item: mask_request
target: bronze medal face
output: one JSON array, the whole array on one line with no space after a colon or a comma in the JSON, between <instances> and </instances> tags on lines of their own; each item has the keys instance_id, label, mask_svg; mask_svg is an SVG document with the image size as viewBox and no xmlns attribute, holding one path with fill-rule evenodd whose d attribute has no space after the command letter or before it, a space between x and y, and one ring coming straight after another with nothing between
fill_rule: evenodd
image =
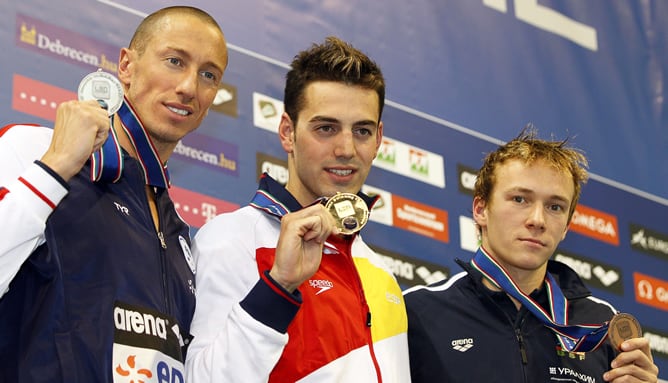
<instances>
[{"instance_id":1,"label":"bronze medal face","mask_svg":"<svg viewBox=\"0 0 668 383\"><path fill-rule=\"evenodd\" d=\"M358 232L367 222L369 215L369 211L367 206L363 199L355 194L349 193L337 193L326 201L325 206L329 212L335 219L337 226L341 233L349 235Z\"/></svg>"},{"instance_id":2,"label":"bronze medal face","mask_svg":"<svg viewBox=\"0 0 668 383\"><path fill-rule=\"evenodd\" d=\"M100 69L85 76L81 81L78 88L78 99L81 101L93 100L104 101L107 106L107 111L110 116L114 115L119 109L122 104L124 94L122 85L116 77Z\"/></svg>"},{"instance_id":3,"label":"bronze medal face","mask_svg":"<svg viewBox=\"0 0 668 383\"><path fill-rule=\"evenodd\" d=\"M623 342L628 339L642 337L642 332L641 327L637 319L630 314L626 313L618 313L610 320L608 328L608 337L613 346L618 350Z\"/></svg>"}]
</instances>

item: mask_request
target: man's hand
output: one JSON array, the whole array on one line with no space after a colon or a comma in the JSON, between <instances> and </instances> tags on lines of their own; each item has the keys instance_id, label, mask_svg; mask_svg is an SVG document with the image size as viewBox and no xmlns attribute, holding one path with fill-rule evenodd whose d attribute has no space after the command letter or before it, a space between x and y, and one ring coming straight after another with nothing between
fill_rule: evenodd
<instances>
[{"instance_id":1,"label":"man's hand","mask_svg":"<svg viewBox=\"0 0 668 383\"><path fill-rule=\"evenodd\" d=\"M110 123L107 111L101 108L97 101L68 101L59 105L57 110L53 136L49 148L40 160L67 181L79 172L91 154L102 146L109 133Z\"/></svg>"},{"instance_id":2,"label":"man's hand","mask_svg":"<svg viewBox=\"0 0 668 383\"><path fill-rule=\"evenodd\" d=\"M629 382L650 382L654 383L658 381L658 368L653 362L648 340L644 338L634 338L624 341L621 345L621 351L611 363L612 369L605 373L603 377L605 381L618 383Z\"/></svg>"},{"instance_id":3,"label":"man's hand","mask_svg":"<svg viewBox=\"0 0 668 383\"><path fill-rule=\"evenodd\" d=\"M322 204L317 204L283 216L281 222L281 230L276 250L276 256L270 274L273 279L287 290L292 292L307 279L315 273L319 267L321 261L323 245L327 238L333 234L339 234L334 220Z\"/></svg>"}]
</instances>

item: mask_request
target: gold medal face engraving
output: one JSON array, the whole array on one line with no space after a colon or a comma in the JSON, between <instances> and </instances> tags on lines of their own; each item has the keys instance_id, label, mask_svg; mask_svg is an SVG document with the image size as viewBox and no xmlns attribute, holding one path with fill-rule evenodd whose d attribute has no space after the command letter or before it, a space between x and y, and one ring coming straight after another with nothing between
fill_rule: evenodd
<instances>
[{"instance_id":1,"label":"gold medal face engraving","mask_svg":"<svg viewBox=\"0 0 668 383\"><path fill-rule=\"evenodd\" d=\"M116 113L122 104L123 100L123 88L119 80L114 76L100 69L85 76L81 81L78 88L78 98L80 101L95 100L103 100L107 105L107 109L110 116Z\"/></svg>"},{"instance_id":2,"label":"gold medal face engraving","mask_svg":"<svg viewBox=\"0 0 668 383\"><path fill-rule=\"evenodd\" d=\"M349 193L338 193L328 199L325 206L329 212L334 218L338 228L342 234L353 234L359 231L367 222L369 214L368 208L363 199L355 194Z\"/></svg>"},{"instance_id":3,"label":"gold medal face engraving","mask_svg":"<svg viewBox=\"0 0 668 383\"><path fill-rule=\"evenodd\" d=\"M642 336L642 332L641 327L637 319L630 314L624 313L620 313L613 316L608 325L608 336L613 346L618 350L623 342L628 339L640 337Z\"/></svg>"}]
</instances>

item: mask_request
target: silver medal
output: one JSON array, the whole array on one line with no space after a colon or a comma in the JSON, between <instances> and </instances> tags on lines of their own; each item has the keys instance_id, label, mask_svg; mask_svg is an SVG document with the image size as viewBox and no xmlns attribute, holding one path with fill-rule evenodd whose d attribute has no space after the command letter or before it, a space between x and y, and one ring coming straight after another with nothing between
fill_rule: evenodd
<instances>
[{"instance_id":1,"label":"silver medal","mask_svg":"<svg viewBox=\"0 0 668 383\"><path fill-rule=\"evenodd\" d=\"M119 80L113 75L99 69L87 75L81 81L78 88L78 99L81 101L93 100L104 101L107 106L108 113L110 116L116 113L122 104L123 100L123 87Z\"/></svg>"}]
</instances>

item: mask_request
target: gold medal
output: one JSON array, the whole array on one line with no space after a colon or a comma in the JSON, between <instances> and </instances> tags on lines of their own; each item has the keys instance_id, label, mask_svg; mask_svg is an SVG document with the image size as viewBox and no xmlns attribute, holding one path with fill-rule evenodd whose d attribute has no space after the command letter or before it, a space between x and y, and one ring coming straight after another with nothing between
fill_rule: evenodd
<instances>
[{"instance_id":1,"label":"gold medal","mask_svg":"<svg viewBox=\"0 0 668 383\"><path fill-rule=\"evenodd\" d=\"M617 313L610 321L608 327L608 337L613 346L618 350L620 350L621 344L628 339L641 337L642 333L641 326L635 317L627 313Z\"/></svg>"},{"instance_id":2,"label":"gold medal","mask_svg":"<svg viewBox=\"0 0 668 383\"><path fill-rule=\"evenodd\" d=\"M334 218L338 228L342 234L353 234L359 231L367 223L369 215L368 207L362 198L355 194L349 193L337 193L326 201L325 206L329 212Z\"/></svg>"},{"instance_id":3,"label":"gold medal","mask_svg":"<svg viewBox=\"0 0 668 383\"><path fill-rule=\"evenodd\" d=\"M93 100L104 101L107 106L107 111L110 116L115 114L119 109L123 101L124 94L122 85L118 79L113 75L99 69L87 75L81 81L78 88L78 99L81 101Z\"/></svg>"}]
</instances>

